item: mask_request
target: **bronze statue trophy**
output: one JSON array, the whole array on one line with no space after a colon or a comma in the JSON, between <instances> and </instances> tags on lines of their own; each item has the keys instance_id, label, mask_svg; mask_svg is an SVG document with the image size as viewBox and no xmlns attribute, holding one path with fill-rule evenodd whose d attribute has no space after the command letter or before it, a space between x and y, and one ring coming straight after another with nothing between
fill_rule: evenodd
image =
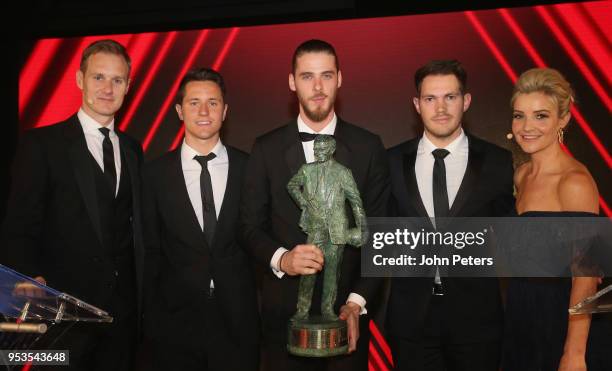
<instances>
[{"instance_id":1,"label":"bronze statue trophy","mask_svg":"<svg viewBox=\"0 0 612 371\"><path fill-rule=\"evenodd\" d=\"M295 355L313 357L325 357L348 353L347 321L340 320L333 308L336 298L342 258L345 244L359 247L365 244L367 237L366 218L357 186L350 170L332 158L336 145L335 139L328 135L320 135L315 138L314 147L315 162L303 165L288 183L287 188L290 194L302 211L299 225L307 235L307 243L316 245L324 253L323 278L323 285L320 316L308 316L317 274L302 275L300 279L296 312L290 320L288 328L289 337L288 351ZM350 203L354 216L356 227L351 229L345 210L346 199Z\"/></svg>"}]
</instances>

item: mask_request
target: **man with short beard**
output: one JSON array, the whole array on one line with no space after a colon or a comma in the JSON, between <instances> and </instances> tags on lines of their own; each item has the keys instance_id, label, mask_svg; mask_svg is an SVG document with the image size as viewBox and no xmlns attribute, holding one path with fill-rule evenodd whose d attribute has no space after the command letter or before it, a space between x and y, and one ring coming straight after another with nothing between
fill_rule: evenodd
<instances>
[{"instance_id":1,"label":"man with short beard","mask_svg":"<svg viewBox=\"0 0 612 371\"><path fill-rule=\"evenodd\" d=\"M335 159L351 170L361 195L367 216L384 216L389 188L389 178L385 151L379 137L363 129L343 121L335 114L334 107L337 92L343 81L335 50L329 43L319 40L310 40L301 44L294 53L292 71L289 75L289 88L297 93L299 104L299 116L287 124L257 138L247 168L242 198L241 215L245 247L266 270L262 280L262 292L263 341L262 354L263 370L366 370L369 338L367 313L374 310L381 281L360 278L360 253L357 249L348 247L344 253L334 310L348 325L350 355L319 359L292 356L287 353L287 327L290 317L295 313L300 275L319 273L325 263L321 250L313 244L306 244L306 235L299 227L300 209L287 192L287 183L303 164L314 162L313 141L317 134L334 135L337 143ZM320 309L321 286L318 278L310 312L314 312Z\"/></svg>"},{"instance_id":2,"label":"man with short beard","mask_svg":"<svg viewBox=\"0 0 612 371\"><path fill-rule=\"evenodd\" d=\"M419 68L414 75L417 96L413 98L414 106L423 123L424 132L422 137L411 139L389 150L391 177L390 216L431 218L468 217L489 217L506 216L514 209L512 157L510 152L467 133L462 127L463 115L470 106L471 96L467 91L467 73L457 60L434 60ZM449 370L466 371L497 371L499 366L502 325L502 308L498 280L494 278L466 278L444 277L443 268L432 267L432 277L392 278L386 323L396 370L427 371Z\"/></svg>"}]
</instances>

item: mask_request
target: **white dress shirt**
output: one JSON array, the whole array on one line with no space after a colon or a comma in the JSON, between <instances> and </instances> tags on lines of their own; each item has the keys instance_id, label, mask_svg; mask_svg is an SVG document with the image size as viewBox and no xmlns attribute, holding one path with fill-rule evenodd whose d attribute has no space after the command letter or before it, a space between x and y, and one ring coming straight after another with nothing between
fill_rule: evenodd
<instances>
[{"instance_id":1,"label":"white dress shirt","mask_svg":"<svg viewBox=\"0 0 612 371\"><path fill-rule=\"evenodd\" d=\"M121 167L121 161L119 137L117 135L114 130L114 118L109 125L104 126L95 120L81 109L80 109L77 116L83 130L87 146L89 151L104 173L103 146L104 135L98 129L105 127L110 130L109 135L113 148L115 168L116 168L116 184L115 195L117 195L120 183Z\"/></svg>"},{"instance_id":2,"label":"white dress shirt","mask_svg":"<svg viewBox=\"0 0 612 371\"><path fill-rule=\"evenodd\" d=\"M415 173L419 192L421 199L429 217L434 218L435 216L433 198L433 170L435 159L432 153L437 148L429 139L425 133L418 144L417 153L415 164ZM468 138L462 129L460 135L444 148L450 152L444 159L446 174L446 179L449 209L451 207L457 194L467 168L469 148ZM436 269L436 274L434 279L436 283L441 283L439 269ZM431 220L434 224L436 220Z\"/></svg>"},{"instance_id":3,"label":"white dress shirt","mask_svg":"<svg viewBox=\"0 0 612 371\"><path fill-rule=\"evenodd\" d=\"M193 158L197 155L205 155L190 147L184 140L181 149L181 161L184 178L189 198L201 228L204 230L204 224L200 183L200 176L202 171L202 167L198 161ZM207 168L210 174L216 214L218 219L226 189L229 166L229 161L226 147L219 140L211 152L215 153L216 157L207 163ZM215 288L212 278L210 284L211 289Z\"/></svg>"},{"instance_id":4,"label":"white dress shirt","mask_svg":"<svg viewBox=\"0 0 612 371\"><path fill-rule=\"evenodd\" d=\"M432 153L437 147L428 139L425 133L418 144L417 154L415 164L415 171L419 193L429 217L435 217L433 199L433 168L435 159ZM468 139L462 129L460 135L444 148L450 152L444 159L446 171L446 178L449 208L451 207L457 194L467 167L469 150Z\"/></svg>"},{"instance_id":5,"label":"white dress shirt","mask_svg":"<svg viewBox=\"0 0 612 371\"><path fill-rule=\"evenodd\" d=\"M297 122L299 132L304 132L314 134L334 135L337 124L337 117L335 113L330 121L324 128L317 132L312 129L303 121L302 117L298 115ZM278 278L282 278L285 273L280 270L279 263L280 259L284 252L288 251L285 247L280 247L273 255L270 264L270 266L273 272ZM315 161L314 152L314 140L312 141L302 142L306 163L311 163ZM368 312L365 308L366 300L361 295L354 293L350 293L347 302L350 301L360 305L362 309L360 314L364 314Z\"/></svg>"},{"instance_id":6,"label":"white dress shirt","mask_svg":"<svg viewBox=\"0 0 612 371\"><path fill-rule=\"evenodd\" d=\"M197 155L203 155L188 145L184 141L181 147L181 161L184 178L190 200L202 230L204 230L204 226L200 182L200 177L202 168L199 162L193 158ZM216 157L207 163L207 167L210 174L216 214L218 219L226 188L229 163L226 146L225 148L220 139L211 152L215 153Z\"/></svg>"}]
</instances>

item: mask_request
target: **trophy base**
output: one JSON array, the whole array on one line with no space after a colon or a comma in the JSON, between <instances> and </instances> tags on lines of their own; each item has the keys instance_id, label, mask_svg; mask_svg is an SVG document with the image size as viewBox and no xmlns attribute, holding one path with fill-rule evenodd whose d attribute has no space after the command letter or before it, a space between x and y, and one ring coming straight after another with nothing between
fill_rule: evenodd
<instances>
[{"instance_id":1,"label":"trophy base","mask_svg":"<svg viewBox=\"0 0 612 371\"><path fill-rule=\"evenodd\" d=\"M287 348L290 354L307 357L327 357L345 354L348 352L348 334L346 321L340 320L325 320L320 316L313 316L308 319L303 321L290 321L288 327L288 341Z\"/></svg>"}]
</instances>

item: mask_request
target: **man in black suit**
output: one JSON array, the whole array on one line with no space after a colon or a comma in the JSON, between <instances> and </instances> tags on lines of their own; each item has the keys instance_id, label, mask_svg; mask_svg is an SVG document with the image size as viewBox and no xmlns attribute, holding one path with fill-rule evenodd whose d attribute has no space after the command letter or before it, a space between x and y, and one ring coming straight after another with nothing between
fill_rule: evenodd
<instances>
[{"instance_id":1,"label":"man in black suit","mask_svg":"<svg viewBox=\"0 0 612 371\"><path fill-rule=\"evenodd\" d=\"M225 86L222 76L214 70L202 68L189 71L182 79L177 96L176 110L185 127L185 139L180 147L147 165L144 172L144 199L146 263L145 268L145 317L147 337L153 339L155 368L161 370L233 370L240 371L257 370L259 363L259 321L254 277L246 254L238 243L240 192L248 156L241 151L222 143L219 134L228 109L225 99Z\"/></svg>"},{"instance_id":2,"label":"man in black suit","mask_svg":"<svg viewBox=\"0 0 612 371\"><path fill-rule=\"evenodd\" d=\"M314 245L306 244L306 236L299 227L300 209L287 192L287 183L303 164L314 161L313 140L317 133L334 135L337 143L335 159L351 170L361 194L367 216L384 216L386 207L389 183L386 155L379 137L337 117L334 111L335 98L342 83L342 76L334 48L325 41L310 40L301 44L294 53L292 71L289 75L289 88L297 93L299 104L299 115L297 119L258 138L254 145L247 169L243 191L241 213L245 245L265 271L262 280L263 353L263 370L367 369L368 343L369 339L367 311L374 311L378 300L376 296L381 280L360 278L360 251L347 246L344 253L334 311L347 321L349 329L349 351L354 354L326 359L319 359L290 356L286 349L288 320L295 313L300 275L320 272L324 263L322 251ZM315 286L311 313L320 309L321 283L319 278Z\"/></svg>"},{"instance_id":3,"label":"man in black suit","mask_svg":"<svg viewBox=\"0 0 612 371\"><path fill-rule=\"evenodd\" d=\"M54 349L69 349L71 369L88 370L131 370L141 299L141 286L144 251L142 243L140 203L140 168L142 153L140 144L115 128L114 116L121 106L129 86L130 59L123 46L112 40L102 40L93 43L84 50L76 78L78 87L82 90L82 104L79 112L63 122L25 133L15 159L12 188L2 232L2 263L53 287L108 311L115 318L112 324L77 323L53 345Z\"/></svg>"},{"instance_id":4,"label":"man in black suit","mask_svg":"<svg viewBox=\"0 0 612 371\"><path fill-rule=\"evenodd\" d=\"M424 124L424 136L403 143L389 150L392 179L390 203L392 215L400 217L422 217L429 218L506 216L514 208L512 156L510 152L468 134L462 128L462 118L471 101L471 95L466 92L466 72L457 60L430 61L415 73L415 80L418 96L412 100ZM500 344L503 319L498 279L441 277L437 270L433 278L397 278L392 280L386 323L387 330L391 337L391 344L396 370L499 370Z\"/></svg>"}]
</instances>

